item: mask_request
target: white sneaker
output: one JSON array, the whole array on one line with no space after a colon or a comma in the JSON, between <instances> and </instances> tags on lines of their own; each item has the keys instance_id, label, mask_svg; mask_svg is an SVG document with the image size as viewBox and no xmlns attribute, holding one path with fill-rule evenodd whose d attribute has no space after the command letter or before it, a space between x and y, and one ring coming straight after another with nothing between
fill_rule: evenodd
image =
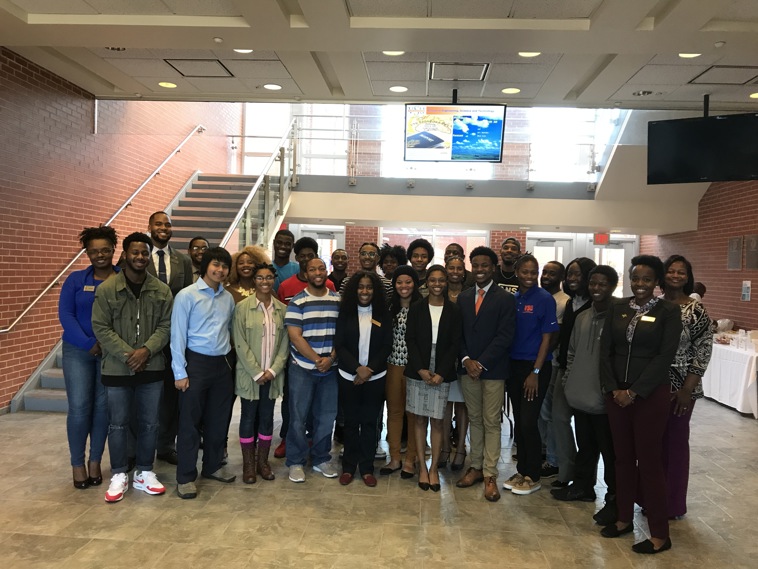
<instances>
[{"instance_id":1,"label":"white sneaker","mask_svg":"<svg viewBox=\"0 0 758 569\"><path fill-rule=\"evenodd\" d=\"M125 473L117 473L112 476L109 487L105 494L105 502L114 503L122 500L128 488L128 475Z\"/></svg>"},{"instance_id":2,"label":"white sneaker","mask_svg":"<svg viewBox=\"0 0 758 569\"><path fill-rule=\"evenodd\" d=\"M386 451L382 448L380 443L378 443L375 452L375 459L382 459L386 458L387 455Z\"/></svg>"},{"instance_id":3,"label":"white sneaker","mask_svg":"<svg viewBox=\"0 0 758 569\"><path fill-rule=\"evenodd\" d=\"M292 482L299 483L305 483L305 475L304 470L302 465L293 465L289 467L289 478Z\"/></svg>"},{"instance_id":4,"label":"white sneaker","mask_svg":"<svg viewBox=\"0 0 758 569\"><path fill-rule=\"evenodd\" d=\"M150 471L135 471L133 481L133 488L136 490L140 490L151 495L160 495L165 493L165 488L163 484L159 482L154 472Z\"/></svg>"},{"instance_id":5,"label":"white sneaker","mask_svg":"<svg viewBox=\"0 0 758 569\"><path fill-rule=\"evenodd\" d=\"M335 478L339 476L339 472L332 463L328 461L317 465L313 465L313 470L321 473L324 477L331 478Z\"/></svg>"},{"instance_id":6,"label":"white sneaker","mask_svg":"<svg viewBox=\"0 0 758 569\"><path fill-rule=\"evenodd\" d=\"M511 490L512 494L523 495L528 495L537 491L541 488L541 484L539 481L535 482L528 476L524 476L522 481L518 484L514 484Z\"/></svg>"}]
</instances>

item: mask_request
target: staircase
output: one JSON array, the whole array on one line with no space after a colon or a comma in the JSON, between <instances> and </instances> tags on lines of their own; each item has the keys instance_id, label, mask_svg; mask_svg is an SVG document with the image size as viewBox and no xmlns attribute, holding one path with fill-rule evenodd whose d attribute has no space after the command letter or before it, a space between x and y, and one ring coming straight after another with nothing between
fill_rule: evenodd
<instances>
[{"instance_id":1,"label":"staircase","mask_svg":"<svg viewBox=\"0 0 758 569\"><path fill-rule=\"evenodd\" d=\"M55 357L53 366L45 369L41 372L39 384L36 388L25 391L23 397L25 411L49 411L66 413L68 408L62 365L62 349L58 347Z\"/></svg>"},{"instance_id":2,"label":"staircase","mask_svg":"<svg viewBox=\"0 0 758 569\"><path fill-rule=\"evenodd\" d=\"M201 174L186 194L171 211L171 218L173 226L172 246L182 252L186 252L191 239L196 236L204 236L212 246L217 246L223 238L256 181L258 176L215 174ZM259 219L262 219L263 202L261 189L251 204L251 213L253 221L251 244L256 244L258 240Z\"/></svg>"}]
</instances>

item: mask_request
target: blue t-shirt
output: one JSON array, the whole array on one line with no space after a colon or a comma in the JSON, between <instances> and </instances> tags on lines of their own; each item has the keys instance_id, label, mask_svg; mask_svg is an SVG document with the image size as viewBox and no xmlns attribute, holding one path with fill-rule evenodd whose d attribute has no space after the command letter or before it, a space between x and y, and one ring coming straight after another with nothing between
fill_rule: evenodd
<instances>
[{"instance_id":1,"label":"blue t-shirt","mask_svg":"<svg viewBox=\"0 0 758 569\"><path fill-rule=\"evenodd\" d=\"M516 306L516 332L511 348L511 359L531 361L536 359L542 340L542 334L555 332L559 330L556 315L556 302L551 294L538 286L533 286L524 295L519 292L515 292ZM549 351L545 361L552 361L552 355Z\"/></svg>"}]
</instances>

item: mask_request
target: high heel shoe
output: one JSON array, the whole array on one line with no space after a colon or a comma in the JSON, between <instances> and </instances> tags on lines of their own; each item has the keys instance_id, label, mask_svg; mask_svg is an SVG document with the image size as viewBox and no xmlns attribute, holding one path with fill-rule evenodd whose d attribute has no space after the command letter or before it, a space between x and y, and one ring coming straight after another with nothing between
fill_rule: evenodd
<instances>
[{"instance_id":1,"label":"high heel shoe","mask_svg":"<svg viewBox=\"0 0 758 569\"><path fill-rule=\"evenodd\" d=\"M83 473L86 477L86 470L83 465L76 467L72 467L73 473L73 486L77 489L85 489L89 487L89 478L87 477L83 480L77 480L77 473L80 477Z\"/></svg>"},{"instance_id":2,"label":"high heel shoe","mask_svg":"<svg viewBox=\"0 0 758 569\"><path fill-rule=\"evenodd\" d=\"M415 463L411 465L413 470L410 472L405 470L405 462L401 468L400 475L401 479L410 479L414 477L416 468L415 467Z\"/></svg>"},{"instance_id":3,"label":"high heel shoe","mask_svg":"<svg viewBox=\"0 0 758 569\"><path fill-rule=\"evenodd\" d=\"M429 483L427 482L419 482L418 485L419 488L424 491L428 491L430 488L431 487Z\"/></svg>"},{"instance_id":4,"label":"high heel shoe","mask_svg":"<svg viewBox=\"0 0 758 569\"><path fill-rule=\"evenodd\" d=\"M451 463L450 467L452 471L458 471L462 470L465 462L466 454L465 447L463 451L456 451L455 455L455 459ZM464 458L459 462L457 462L458 455Z\"/></svg>"},{"instance_id":5,"label":"high heel shoe","mask_svg":"<svg viewBox=\"0 0 758 569\"><path fill-rule=\"evenodd\" d=\"M101 485L103 481L102 474L99 462L90 461L88 464L88 473L89 471L88 484L91 486L97 486ZM93 477L93 472L95 474Z\"/></svg>"},{"instance_id":6,"label":"high heel shoe","mask_svg":"<svg viewBox=\"0 0 758 569\"><path fill-rule=\"evenodd\" d=\"M443 451L445 450L441 451L440 457L437 464L438 468L445 468L447 465L449 460L450 452L451 451Z\"/></svg>"}]
</instances>

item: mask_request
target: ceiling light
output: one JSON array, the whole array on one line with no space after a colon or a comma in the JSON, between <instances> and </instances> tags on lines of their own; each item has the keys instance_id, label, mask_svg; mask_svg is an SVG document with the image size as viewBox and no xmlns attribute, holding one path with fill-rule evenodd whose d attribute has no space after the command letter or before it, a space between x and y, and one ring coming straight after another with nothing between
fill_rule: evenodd
<instances>
[{"instance_id":1,"label":"ceiling light","mask_svg":"<svg viewBox=\"0 0 758 569\"><path fill-rule=\"evenodd\" d=\"M723 41L718 41L714 43L714 47L717 48L721 48L725 46L727 42Z\"/></svg>"},{"instance_id":2,"label":"ceiling light","mask_svg":"<svg viewBox=\"0 0 758 569\"><path fill-rule=\"evenodd\" d=\"M518 52L518 55L525 58L532 58L541 55L541 52Z\"/></svg>"},{"instance_id":3,"label":"ceiling light","mask_svg":"<svg viewBox=\"0 0 758 569\"><path fill-rule=\"evenodd\" d=\"M749 95L750 98L754 99L758 99L758 92L757 92Z\"/></svg>"},{"instance_id":4,"label":"ceiling light","mask_svg":"<svg viewBox=\"0 0 758 569\"><path fill-rule=\"evenodd\" d=\"M173 83L169 82L160 82L157 84L161 87L169 89L172 89L177 87L177 85Z\"/></svg>"},{"instance_id":5,"label":"ceiling light","mask_svg":"<svg viewBox=\"0 0 758 569\"><path fill-rule=\"evenodd\" d=\"M248 54L253 52L255 50L251 49L234 49L233 51L237 53L244 54Z\"/></svg>"},{"instance_id":6,"label":"ceiling light","mask_svg":"<svg viewBox=\"0 0 758 569\"><path fill-rule=\"evenodd\" d=\"M387 56L395 57L396 56L400 56L405 54L405 51L382 51L383 54Z\"/></svg>"},{"instance_id":7,"label":"ceiling light","mask_svg":"<svg viewBox=\"0 0 758 569\"><path fill-rule=\"evenodd\" d=\"M700 56L702 54L696 53L680 53L678 54L680 58L689 59L696 58Z\"/></svg>"},{"instance_id":8,"label":"ceiling light","mask_svg":"<svg viewBox=\"0 0 758 569\"><path fill-rule=\"evenodd\" d=\"M282 86L277 84L269 83L270 84L265 84L263 85L264 89L270 90L277 91L282 89Z\"/></svg>"},{"instance_id":9,"label":"ceiling light","mask_svg":"<svg viewBox=\"0 0 758 569\"><path fill-rule=\"evenodd\" d=\"M521 92L522 91L518 88L506 88L501 91L504 94L516 94Z\"/></svg>"},{"instance_id":10,"label":"ceiling light","mask_svg":"<svg viewBox=\"0 0 758 569\"><path fill-rule=\"evenodd\" d=\"M388 89L392 92L399 93L403 93L408 91L408 88L404 86L393 86Z\"/></svg>"},{"instance_id":11,"label":"ceiling light","mask_svg":"<svg viewBox=\"0 0 758 569\"><path fill-rule=\"evenodd\" d=\"M528 230L532 227L528 226L520 226L519 229L522 230Z\"/></svg>"},{"instance_id":12,"label":"ceiling light","mask_svg":"<svg viewBox=\"0 0 758 569\"><path fill-rule=\"evenodd\" d=\"M216 43L220 44L224 42L223 38L219 37L214 37L213 40Z\"/></svg>"},{"instance_id":13,"label":"ceiling light","mask_svg":"<svg viewBox=\"0 0 758 569\"><path fill-rule=\"evenodd\" d=\"M126 48L124 47L106 47L106 49L111 51L118 52L122 52L126 50Z\"/></svg>"}]
</instances>

